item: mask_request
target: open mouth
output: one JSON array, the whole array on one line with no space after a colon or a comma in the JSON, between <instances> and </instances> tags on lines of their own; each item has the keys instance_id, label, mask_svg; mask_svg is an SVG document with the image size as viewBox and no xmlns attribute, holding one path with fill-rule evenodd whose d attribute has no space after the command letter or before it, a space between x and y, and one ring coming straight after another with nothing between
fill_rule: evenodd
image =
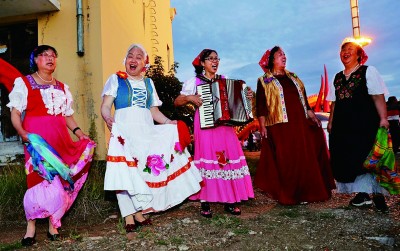
<instances>
[{"instance_id":1,"label":"open mouth","mask_svg":"<svg viewBox=\"0 0 400 251\"><path fill-rule=\"evenodd\" d=\"M132 71L136 70L137 66L138 65L129 65L129 66Z\"/></svg>"}]
</instances>

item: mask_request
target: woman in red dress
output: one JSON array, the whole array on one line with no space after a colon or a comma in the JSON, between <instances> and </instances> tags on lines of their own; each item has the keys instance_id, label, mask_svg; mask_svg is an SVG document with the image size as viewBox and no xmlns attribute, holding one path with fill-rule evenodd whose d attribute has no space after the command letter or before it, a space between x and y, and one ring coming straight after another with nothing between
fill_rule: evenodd
<instances>
[{"instance_id":1,"label":"woman in red dress","mask_svg":"<svg viewBox=\"0 0 400 251\"><path fill-rule=\"evenodd\" d=\"M266 74L258 79L256 105L262 139L261 153L255 177L254 184L280 203L284 205L293 205L302 203L324 201L331 197L331 191L335 186L329 163L329 155L321 123L316 117L308 104L304 85L296 74L286 70L286 55L280 47L276 46L264 54L260 61L260 65Z\"/></svg>"},{"instance_id":2,"label":"woman in red dress","mask_svg":"<svg viewBox=\"0 0 400 251\"><path fill-rule=\"evenodd\" d=\"M21 241L22 246L32 246L36 241L36 219L49 218L49 225L47 236L49 240L54 241L60 238L58 230L61 226L62 218L72 205L86 180L93 155L95 144L78 126L73 116L74 111L72 107L73 102L72 95L67 84L62 83L53 77L57 62L57 50L50 45L40 45L31 52L30 66L33 73L24 77L15 78L14 86L9 96L11 102L6 105L11 109L11 117L12 123L25 144L25 153L27 181L28 189L24 196L24 207L27 223L26 233ZM47 154L43 158L38 158L38 154L30 150L37 143L32 135L39 135L56 153L57 159L65 168L61 173L55 167L56 162ZM50 167L51 175L37 167L44 166ZM68 129L79 139L75 142L70 136ZM46 153L45 148L39 154ZM70 181L74 186L66 184ZM51 168L56 169L56 173Z\"/></svg>"}]
</instances>

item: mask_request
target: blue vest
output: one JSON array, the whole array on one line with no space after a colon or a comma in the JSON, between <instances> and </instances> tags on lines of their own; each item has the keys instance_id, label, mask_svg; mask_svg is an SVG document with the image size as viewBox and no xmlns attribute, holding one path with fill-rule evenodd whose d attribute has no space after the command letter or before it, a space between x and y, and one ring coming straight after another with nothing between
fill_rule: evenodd
<instances>
[{"instance_id":1,"label":"blue vest","mask_svg":"<svg viewBox=\"0 0 400 251\"><path fill-rule=\"evenodd\" d=\"M128 80L129 79L123 79L118 76L118 84L117 95L114 101L115 110L132 106L133 100L137 97L133 96L133 91L131 85ZM144 78L145 85L146 89L147 98L146 99L146 108L150 109L153 100L152 96L153 92L153 89L149 78Z\"/></svg>"}]
</instances>

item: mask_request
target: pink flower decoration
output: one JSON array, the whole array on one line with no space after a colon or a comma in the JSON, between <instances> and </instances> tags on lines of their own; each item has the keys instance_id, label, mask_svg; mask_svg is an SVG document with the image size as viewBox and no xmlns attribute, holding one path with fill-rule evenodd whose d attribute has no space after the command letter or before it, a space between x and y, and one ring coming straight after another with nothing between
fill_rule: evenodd
<instances>
[{"instance_id":1,"label":"pink flower decoration","mask_svg":"<svg viewBox=\"0 0 400 251\"><path fill-rule=\"evenodd\" d=\"M164 155L149 155L147 158L146 164L146 168L142 171L147 172L153 174L154 176L158 176L161 172L166 170L167 168L168 170L169 165L164 163L163 156Z\"/></svg>"},{"instance_id":2,"label":"pink flower decoration","mask_svg":"<svg viewBox=\"0 0 400 251\"><path fill-rule=\"evenodd\" d=\"M176 142L174 148L175 151L181 153L183 152L183 150L179 142Z\"/></svg>"}]
</instances>

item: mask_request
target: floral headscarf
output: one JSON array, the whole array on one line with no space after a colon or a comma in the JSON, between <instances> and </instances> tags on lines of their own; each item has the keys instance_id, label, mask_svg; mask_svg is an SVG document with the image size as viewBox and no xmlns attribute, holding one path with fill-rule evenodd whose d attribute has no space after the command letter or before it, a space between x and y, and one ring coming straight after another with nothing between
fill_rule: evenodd
<instances>
[{"instance_id":1,"label":"floral headscarf","mask_svg":"<svg viewBox=\"0 0 400 251\"><path fill-rule=\"evenodd\" d=\"M263 71L266 72L268 71L268 67L269 59L271 51L271 49L270 49L266 51L261 58L259 62L259 64Z\"/></svg>"}]
</instances>

